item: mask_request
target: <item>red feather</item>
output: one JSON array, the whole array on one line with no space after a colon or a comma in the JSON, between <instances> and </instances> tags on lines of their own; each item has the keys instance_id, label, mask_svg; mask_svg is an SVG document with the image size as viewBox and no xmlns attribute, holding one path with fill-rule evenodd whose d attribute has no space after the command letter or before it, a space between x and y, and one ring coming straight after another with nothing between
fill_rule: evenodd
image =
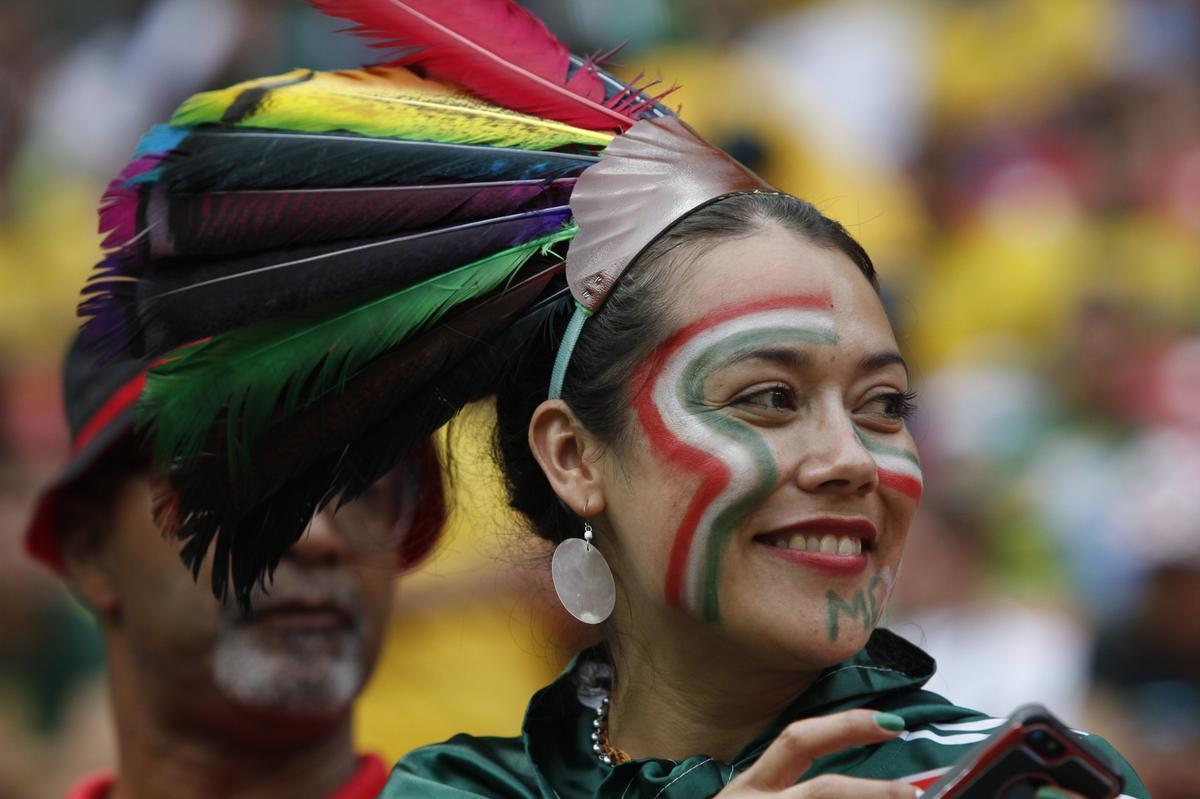
<instances>
[{"instance_id":1,"label":"red feather","mask_svg":"<svg viewBox=\"0 0 1200 799\"><path fill-rule=\"evenodd\" d=\"M568 78L571 57L565 46L554 37L540 20L511 0L309 0L323 13L355 22L357 35L379 40L374 45L381 48L420 48L418 52L406 53L393 63L419 68L429 76L457 84L483 99L513 109L593 130L625 130L637 120L626 96L606 99L605 87L593 64L586 62Z\"/></svg>"}]
</instances>

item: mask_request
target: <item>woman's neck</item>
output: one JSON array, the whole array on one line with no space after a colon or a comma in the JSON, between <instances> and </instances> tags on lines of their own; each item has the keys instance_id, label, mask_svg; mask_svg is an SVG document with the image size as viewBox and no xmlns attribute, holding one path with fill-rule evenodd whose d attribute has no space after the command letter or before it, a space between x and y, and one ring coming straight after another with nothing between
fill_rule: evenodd
<instances>
[{"instance_id":1,"label":"woman's neck","mask_svg":"<svg viewBox=\"0 0 1200 799\"><path fill-rule=\"evenodd\" d=\"M811 684L820 670L772 670L756 665L735 654L716 652L710 637L696 646L680 646L678 641L660 641L652 646L637 642L613 647L615 681L608 717L609 743L634 758L655 757L680 760L699 753L727 762L784 710L787 704Z\"/></svg>"}]
</instances>

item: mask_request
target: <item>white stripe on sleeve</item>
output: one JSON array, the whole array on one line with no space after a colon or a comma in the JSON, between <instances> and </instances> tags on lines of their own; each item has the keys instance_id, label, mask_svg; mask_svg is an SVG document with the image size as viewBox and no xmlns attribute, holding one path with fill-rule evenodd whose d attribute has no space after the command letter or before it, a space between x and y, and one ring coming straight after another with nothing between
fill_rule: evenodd
<instances>
[{"instance_id":1,"label":"white stripe on sleeve","mask_svg":"<svg viewBox=\"0 0 1200 799\"><path fill-rule=\"evenodd\" d=\"M929 725L945 732L976 732L995 729L1005 723L1006 719L994 718L988 718L967 722L945 724L933 722Z\"/></svg>"}]
</instances>

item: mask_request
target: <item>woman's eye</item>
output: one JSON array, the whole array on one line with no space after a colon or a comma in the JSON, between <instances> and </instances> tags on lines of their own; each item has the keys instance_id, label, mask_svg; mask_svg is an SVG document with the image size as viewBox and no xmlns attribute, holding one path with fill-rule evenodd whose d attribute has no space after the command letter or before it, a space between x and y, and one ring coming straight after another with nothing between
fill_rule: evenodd
<instances>
[{"instance_id":1,"label":"woman's eye","mask_svg":"<svg viewBox=\"0 0 1200 799\"><path fill-rule=\"evenodd\" d=\"M785 411L796 410L797 406L794 393L790 388L783 386L774 386L743 395L734 404L751 406L772 411Z\"/></svg>"},{"instance_id":2,"label":"woman's eye","mask_svg":"<svg viewBox=\"0 0 1200 799\"><path fill-rule=\"evenodd\" d=\"M882 415L890 419L903 421L908 419L916 410L916 394L911 391L906 392L892 392L880 395L872 399L869 404L873 405L881 409Z\"/></svg>"}]
</instances>

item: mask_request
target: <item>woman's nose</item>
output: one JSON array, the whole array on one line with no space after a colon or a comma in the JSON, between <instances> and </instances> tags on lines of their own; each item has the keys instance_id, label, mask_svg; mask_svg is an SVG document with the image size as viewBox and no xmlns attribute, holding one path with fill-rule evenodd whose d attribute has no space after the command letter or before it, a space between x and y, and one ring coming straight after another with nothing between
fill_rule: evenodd
<instances>
[{"instance_id":1,"label":"woman's nose","mask_svg":"<svg viewBox=\"0 0 1200 799\"><path fill-rule=\"evenodd\" d=\"M878 485L878 471L875 459L865 447L852 419L839 402L836 408L831 407L813 420L813 424L806 426L803 440L797 443L802 451L795 479L799 487L808 492L858 494L867 493Z\"/></svg>"},{"instance_id":2,"label":"woman's nose","mask_svg":"<svg viewBox=\"0 0 1200 799\"><path fill-rule=\"evenodd\" d=\"M307 564L318 565L333 565L345 561L350 556L349 541L339 528L332 508L328 507L315 515L302 537L286 552L285 557Z\"/></svg>"}]
</instances>

